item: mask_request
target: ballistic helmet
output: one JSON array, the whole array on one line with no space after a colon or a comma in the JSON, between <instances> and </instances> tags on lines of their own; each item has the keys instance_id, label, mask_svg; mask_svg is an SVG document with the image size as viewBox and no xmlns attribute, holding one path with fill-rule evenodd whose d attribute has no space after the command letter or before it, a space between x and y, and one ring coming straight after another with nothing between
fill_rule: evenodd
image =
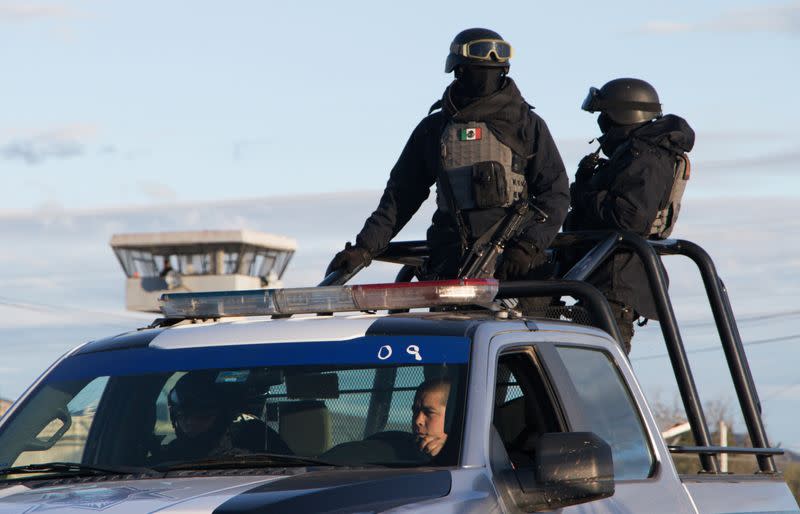
<instances>
[{"instance_id":1,"label":"ballistic helmet","mask_svg":"<svg viewBox=\"0 0 800 514\"><path fill-rule=\"evenodd\" d=\"M215 383L217 372L195 371L186 374L179 379L167 396L168 406L172 423L177 435L183 435L182 431L176 421L180 416L195 416L200 415L214 418L212 432L217 432L226 426L230 420L232 407L230 398L224 392L220 384Z\"/></svg>"},{"instance_id":2,"label":"ballistic helmet","mask_svg":"<svg viewBox=\"0 0 800 514\"><path fill-rule=\"evenodd\" d=\"M450 51L446 60L445 72L450 74L457 66L468 63L494 67L509 67L509 61L513 53L511 45L507 42L496 32L483 28L470 28L462 31L456 35L450 46Z\"/></svg>"},{"instance_id":3,"label":"ballistic helmet","mask_svg":"<svg viewBox=\"0 0 800 514\"><path fill-rule=\"evenodd\" d=\"M620 78L609 81L599 89L592 87L582 105L582 109L589 112L602 112L613 122L620 125L627 125L645 122L659 117L663 114L656 90L647 82L639 79L629 78Z\"/></svg>"}]
</instances>

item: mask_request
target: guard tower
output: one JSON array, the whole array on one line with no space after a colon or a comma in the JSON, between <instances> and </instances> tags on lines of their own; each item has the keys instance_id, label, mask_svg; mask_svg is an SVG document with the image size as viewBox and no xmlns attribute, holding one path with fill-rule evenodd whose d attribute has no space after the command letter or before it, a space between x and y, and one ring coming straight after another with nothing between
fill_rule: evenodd
<instances>
[{"instance_id":1,"label":"guard tower","mask_svg":"<svg viewBox=\"0 0 800 514\"><path fill-rule=\"evenodd\" d=\"M126 275L126 308L132 311L159 312L158 298L165 292L186 292L240 290L281 287L281 278L296 248L296 241L286 237L248 230L224 230L117 234L112 236L110 243Z\"/></svg>"}]
</instances>

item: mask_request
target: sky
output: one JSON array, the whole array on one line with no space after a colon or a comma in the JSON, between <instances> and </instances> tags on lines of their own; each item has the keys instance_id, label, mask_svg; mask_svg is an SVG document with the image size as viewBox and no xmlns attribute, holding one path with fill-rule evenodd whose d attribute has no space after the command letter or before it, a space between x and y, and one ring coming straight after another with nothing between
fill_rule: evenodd
<instances>
[{"instance_id":1,"label":"sky","mask_svg":"<svg viewBox=\"0 0 800 514\"><path fill-rule=\"evenodd\" d=\"M647 79L658 89L665 110L685 117L700 135L693 157L711 188L693 187L692 194L735 194L743 188L760 195L773 194L798 181L791 171L800 154L797 99L800 2L726 1L651 3L636 1L598 2L504 2L502 8L489 8L482 2L279 2L139 1L77 0L62 2L0 0L0 57L8 70L0 84L0 161L5 175L0 210L18 210L131 205L381 188L408 135L453 78L442 71L450 41L459 30L474 26L492 27L515 46L510 72L524 95L546 121L570 170L593 147L586 142L598 134L593 116L578 109L589 88L624 75ZM749 180L756 171L763 180Z\"/></svg>"},{"instance_id":2,"label":"sky","mask_svg":"<svg viewBox=\"0 0 800 514\"><path fill-rule=\"evenodd\" d=\"M800 80L800 1L641 2L506 2L489 6L482 2L173 2L90 0L58 2L0 0L0 57L7 71L0 83L0 367L0 397L15 398L56 357L79 342L145 325L151 317L124 311L123 276L107 244L113 232L250 228L296 237L300 247L285 277L288 286L314 285L332 254L356 233L371 210L409 134L453 78L442 71L450 40L461 29L480 25L500 32L515 48L510 74L552 132L570 175L581 156L595 148L587 142L599 134L594 117L578 108L588 89L620 76L643 78L657 87L665 111L685 117L697 132L692 174L676 236L694 240L709 250L729 288L764 404L768 431L776 442L800 450L791 414L800 404L796 319L800 295L796 205L800 197L797 84ZM671 274L676 306L704 399L733 398L719 350L714 350L696 276L680 264ZM672 399L663 346L658 346L656 325L639 330L632 357L647 393ZM428 203L399 238L422 238L432 206ZM391 280L392 268L375 265L359 280Z\"/></svg>"}]
</instances>

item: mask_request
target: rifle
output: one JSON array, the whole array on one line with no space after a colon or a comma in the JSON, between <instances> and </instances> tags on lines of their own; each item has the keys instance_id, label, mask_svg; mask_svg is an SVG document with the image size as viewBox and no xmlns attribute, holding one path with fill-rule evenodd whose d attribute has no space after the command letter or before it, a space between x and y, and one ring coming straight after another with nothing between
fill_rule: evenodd
<instances>
[{"instance_id":1,"label":"rifle","mask_svg":"<svg viewBox=\"0 0 800 514\"><path fill-rule=\"evenodd\" d=\"M524 223L533 212L537 215L537 221L541 223L548 219L548 215L526 199L520 200L512 205L510 213L498 223L497 227L493 232L489 232L474 243L467 254L462 260L458 274L458 278L490 278L494 276L497 260L504 250L505 246L512 238L516 236Z\"/></svg>"}]
</instances>

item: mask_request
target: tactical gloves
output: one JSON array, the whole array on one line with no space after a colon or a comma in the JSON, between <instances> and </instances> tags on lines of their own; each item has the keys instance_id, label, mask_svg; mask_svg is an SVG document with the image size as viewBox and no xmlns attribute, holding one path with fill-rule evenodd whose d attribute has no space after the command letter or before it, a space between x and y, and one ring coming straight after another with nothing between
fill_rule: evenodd
<instances>
[{"instance_id":1,"label":"tactical gloves","mask_svg":"<svg viewBox=\"0 0 800 514\"><path fill-rule=\"evenodd\" d=\"M582 158L578 166L575 176L575 180L570 186L570 204L573 209L578 208L582 203L580 198L585 193L591 190L590 182L599 164L607 160L601 158L595 153L590 153Z\"/></svg>"},{"instance_id":2,"label":"tactical gloves","mask_svg":"<svg viewBox=\"0 0 800 514\"><path fill-rule=\"evenodd\" d=\"M588 185L598 167L603 165L608 162L608 160L599 156L596 151L585 156L579 161L577 170L575 176L575 183L585 187Z\"/></svg>"},{"instance_id":3,"label":"tactical gloves","mask_svg":"<svg viewBox=\"0 0 800 514\"><path fill-rule=\"evenodd\" d=\"M326 276L336 270L343 269L348 273L350 273L360 266L367 266L371 263L372 257L368 250L352 245L348 242L343 250L336 254L330 263L325 273Z\"/></svg>"},{"instance_id":4,"label":"tactical gloves","mask_svg":"<svg viewBox=\"0 0 800 514\"><path fill-rule=\"evenodd\" d=\"M509 243L506 247L502 255L502 260L494 276L501 280L515 279L524 277L530 270L544 263L547 259L545 253L532 243L525 241L516 240Z\"/></svg>"},{"instance_id":5,"label":"tactical gloves","mask_svg":"<svg viewBox=\"0 0 800 514\"><path fill-rule=\"evenodd\" d=\"M575 182L588 182L593 175L600 158L598 158L594 153L584 156L579 162L575 177Z\"/></svg>"}]
</instances>

